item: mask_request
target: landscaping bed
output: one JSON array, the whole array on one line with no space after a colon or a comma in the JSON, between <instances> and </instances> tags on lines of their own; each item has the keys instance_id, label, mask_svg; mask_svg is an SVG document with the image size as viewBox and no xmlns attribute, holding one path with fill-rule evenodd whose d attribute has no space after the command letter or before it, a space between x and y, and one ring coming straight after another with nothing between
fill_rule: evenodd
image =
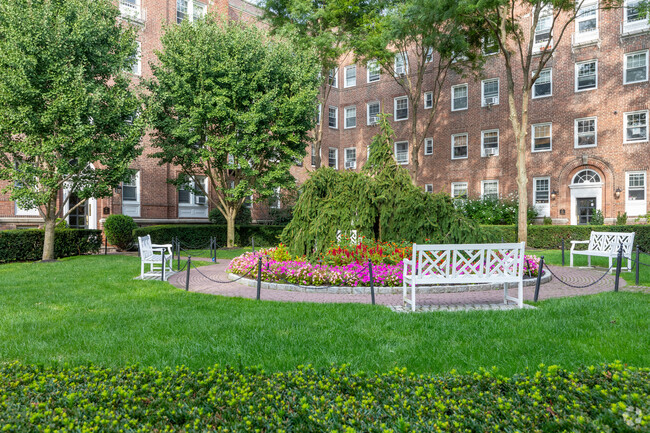
<instances>
[{"instance_id":1,"label":"landscaping bed","mask_svg":"<svg viewBox=\"0 0 650 433\"><path fill-rule=\"evenodd\" d=\"M552 365L509 378L481 368L473 374L418 375L397 368L385 373L352 373L347 366L334 366L317 370L310 367L300 367L289 372L270 373L254 368L213 367L194 371L184 367L162 369L129 367L118 369L106 369L89 366L70 368L46 368L15 363L0 367L1 430L11 432L36 431L223 431L346 432L451 431L484 432L507 431L543 432L558 431L590 432L603 431L628 432L647 431L650 421L650 369L629 367L617 362L582 369L571 372Z\"/></svg>"}]
</instances>

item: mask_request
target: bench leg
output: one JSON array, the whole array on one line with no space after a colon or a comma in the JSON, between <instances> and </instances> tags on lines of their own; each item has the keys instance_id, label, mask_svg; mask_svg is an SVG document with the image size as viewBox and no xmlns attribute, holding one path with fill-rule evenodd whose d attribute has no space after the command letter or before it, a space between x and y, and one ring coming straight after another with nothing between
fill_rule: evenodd
<instances>
[{"instance_id":1,"label":"bench leg","mask_svg":"<svg viewBox=\"0 0 650 433\"><path fill-rule=\"evenodd\" d=\"M590 255L586 256L588 257L588 267L589 267L593 266L591 264L591 257ZM611 258L610 260L610 267L611 265Z\"/></svg>"},{"instance_id":2,"label":"bench leg","mask_svg":"<svg viewBox=\"0 0 650 433\"><path fill-rule=\"evenodd\" d=\"M508 297L508 284L506 283L503 284L504 294L504 304L508 305L507 295Z\"/></svg>"},{"instance_id":3,"label":"bench leg","mask_svg":"<svg viewBox=\"0 0 650 433\"><path fill-rule=\"evenodd\" d=\"M407 280L403 279L403 305L406 306L407 304L406 302L408 294L407 293L407 286L406 281Z\"/></svg>"},{"instance_id":4,"label":"bench leg","mask_svg":"<svg viewBox=\"0 0 650 433\"><path fill-rule=\"evenodd\" d=\"M520 281L518 284L518 306L519 308L523 308L523 281Z\"/></svg>"},{"instance_id":5,"label":"bench leg","mask_svg":"<svg viewBox=\"0 0 650 433\"><path fill-rule=\"evenodd\" d=\"M570 267L573 267L573 253L571 250L570 255Z\"/></svg>"},{"instance_id":6,"label":"bench leg","mask_svg":"<svg viewBox=\"0 0 650 433\"><path fill-rule=\"evenodd\" d=\"M144 279L144 269L145 265L143 261L141 259L141 279Z\"/></svg>"},{"instance_id":7,"label":"bench leg","mask_svg":"<svg viewBox=\"0 0 650 433\"><path fill-rule=\"evenodd\" d=\"M412 311L414 312L416 311L415 294L415 282L413 279L411 286L411 301Z\"/></svg>"}]
</instances>

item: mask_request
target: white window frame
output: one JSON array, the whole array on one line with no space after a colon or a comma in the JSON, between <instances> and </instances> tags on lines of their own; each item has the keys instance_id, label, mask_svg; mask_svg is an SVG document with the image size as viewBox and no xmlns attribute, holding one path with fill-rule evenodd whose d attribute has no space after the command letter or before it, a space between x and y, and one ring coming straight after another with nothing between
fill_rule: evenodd
<instances>
[{"instance_id":1,"label":"white window frame","mask_svg":"<svg viewBox=\"0 0 650 433\"><path fill-rule=\"evenodd\" d=\"M429 193L433 193L433 184L425 184L425 192Z\"/></svg>"},{"instance_id":2,"label":"white window frame","mask_svg":"<svg viewBox=\"0 0 650 433\"><path fill-rule=\"evenodd\" d=\"M140 172L138 169L132 177L130 182L126 183L127 182L122 182L122 200L134 205L136 204L140 205ZM125 187L130 188L135 188L136 196L134 200L125 199L124 189Z\"/></svg>"},{"instance_id":3,"label":"white window frame","mask_svg":"<svg viewBox=\"0 0 650 433\"><path fill-rule=\"evenodd\" d=\"M598 59L592 59L586 61L576 62L575 67L575 72L574 81L575 89L574 89L576 93L595 90L598 89ZM578 89L578 81L580 65L588 64L593 63L595 64L595 87L593 87L582 89Z\"/></svg>"},{"instance_id":4,"label":"white window frame","mask_svg":"<svg viewBox=\"0 0 650 433\"><path fill-rule=\"evenodd\" d=\"M328 109L328 127L334 129L338 129L338 107L334 106L329 106ZM330 123L330 118L331 118L330 114L330 110L331 110L334 109L335 117L335 126L331 126Z\"/></svg>"},{"instance_id":5,"label":"white window frame","mask_svg":"<svg viewBox=\"0 0 650 433\"><path fill-rule=\"evenodd\" d=\"M402 96L398 97L394 97L394 121L398 122L408 120L409 116L409 104L408 97L406 96ZM397 107L398 101L402 101L402 100L406 101L406 116L407 117L398 119L397 116L397 111L398 111Z\"/></svg>"},{"instance_id":6,"label":"white window frame","mask_svg":"<svg viewBox=\"0 0 650 433\"><path fill-rule=\"evenodd\" d=\"M320 102L318 105L318 112L316 122L317 125L320 125L322 117L322 105Z\"/></svg>"},{"instance_id":7,"label":"white window frame","mask_svg":"<svg viewBox=\"0 0 650 433\"><path fill-rule=\"evenodd\" d=\"M373 122L371 119L370 112L370 105L378 104L379 110L377 114L378 116L381 112L381 105L380 101L371 101L366 104L367 122L367 126L372 126L378 124L379 120L377 116L377 120Z\"/></svg>"},{"instance_id":8,"label":"white window frame","mask_svg":"<svg viewBox=\"0 0 650 433\"><path fill-rule=\"evenodd\" d=\"M338 162L338 148L334 148L330 147L328 150L328 166L337 170L339 169ZM333 167L330 163L330 161L331 157L330 154L333 150L334 152L335 165Z\"/></svg>"},{"instance_id":9,"label":"white window frame","mask_svg":"<svg viewBox=\"0 0 650 433\"><path fill-rule=\"evenodd\" d=\"M344 129L351 129L356 128L357 124L357 113L356 106L349 106L344 108ZM351 111L355 112L354 113L354 125L352 126L348 126L348 119L349 119L353 118L347 115Z\"/></svg>"},{"instance_id":10,"label":"white window frame","mask_svg":"<svg viewBox=\"0 0 650 433\"><path fill-rule=\"evenodd\" d=\"M424 93L424 101L423 99L424 105L424 109L432 109L433 107L433 92L429 91Z\"/></svg>"},{"instance_id":11,"label":"white window frame","mask_svg":"<svg viewBox=\"0 0 650 433\"><path fill-rule=\"evenodd\" d=\"M532 99L540 99L550 97L553 95L553 75L552 68L546 68L539 72L541 77L541 74L547 71L549 72L549 77L550 91L549 95L535 96L535 86L538 84L539 78L536 80L532 87L532 96L531 94Z\"/></svg>"},{"instance_id":12,"label":"white window frame","mask_svg":"<svg viewBox=\"0 0 650 433\"><path fill-rule=\"evenodd\" d=\"M202 6L203 11L200 17L204 17L207 13L207 3L195 0L187 0L187 10L182 20L179 21L178 14L178 0L177 0L176 5L177 10L176 15L176 22L179 23L186 19L190 21L190 22L194 22L195 17L195 13L194 8L197 3Z\"/></svg>"},{"instance_id":13,"label":"white window frame","mask_svg":"<svg viewBox=\"0 0 650 433\"><path fill-rule=\"evenodd\" d=\"M433 61L434 55L434 51L433 47L428 47L427 50L425 58L425 65L426 63L430 63Z\"/></svg>"},{"instance_id":14,"label":"white window frame","mask_svg":"<svg viewBox=\"0 0 650 433\"><path fill-rule=\"evenodd\" d=\"M410 156L409 154L410 150L409 143L408 141L401 141L397 142L394 142L394 154L395 160L398 165L408 165L409 163ZM398 151L397 149L398 145L403 145L401 144L406 144L406 160L404 161L405 160L400 161L398 158Z\"/></svg>"},{"instance_id":15,"label":"white window frame","mask_svg":"<svg viewBox=\"0 0 650 433\"><path fill-rule=\"evenodd\" d=\"M485 134L490 133L496 133L497 138L497 142L496 151L492 156L497 156L499 155L500 145L500 133L499 129L492 129L490 130L485 130L481 131L481 157L489 157L486 153L485 142Z\"/></svg>"},{"instance_id":16,"label":"white window frame","mask_svg":"<svg viewBox=\"0 0 650 433\"><path fill-rule=\"evenodd\" d=\"M463 190L464 188L465 192L465 198L468 198L469 195L468 182L452 182L451 185L451 197L455 199L460 199L464 196L460 195L456 196L456 190L458 189Z\"/></svg>"},{"instance_id":17,"label":"white window frame","mask_svg":"<svg viewBox=\"0 0 650 433\"><path fill-rule=\"evenodd\" d=\"M431 137L427 137L424 141L424 155L432 155L433 153L433 138Z\"/></svg>"},{"instance_id":18,"label":"white window frame","mask_svg":"<svg viewBox=\"0 0 650 433\"><path fill-rule=\"evenodd\" d=\"M136 58L136 62L132 65L131 72L133 75L137 76L141 76L142 74L142 60L141 43L140 41L136 41L137 47L135 58Z\"/></svg>"},{"instance_id":19,"label":"white window frame","mask_svg":"<svg viewBox=\"0 0 650 433\"><path fill-rule=\"evenodd\" d=\"M647 175L646 171L632 171L626 172L625 183L625 210L628 216L640 216L648 213L647 206L648 200L647 195L648 191L647 184ZM630 196L629 194L631 190L630 185L630 175L637 175L642 173L644 181L643 189L644 193L644 200L630 200Z\"/></svg>"},{"instance_id":20,"label":"white window frame","mask_svg":"<svg viewBox=\"0 0 650 433\"><path fill-rule=\"evenodd\" d=\"M481 46L482 46L481 51L484 56L490 56L498 54L500 52L500 48L497 41L494 41L494 45L496 49L496 51L490 52L486 51L486 49L489 45L487 44L489 40L489 37L484 37L482 41Z\"/></svg>"},{"instance_id":21,"label":"white window frame","mask_svg":"<svg viewBox=\"0 0 650 433\"><path fill-rule=\"evenodd\" d=\"M553 135L552 122L546 122L544 123L540 123L531 125L531 152L533 153L548 152L552 151ZM543 126L549 126L549 138L550 142L549 145L549 149L535 150L535 128Z\"/></svg>"},{"instance_id":22,"label":"white window frame","mask_svg":"<svg viewBox=\"0 0 650 433\"><path fill-rule=\"evenodd\" d=\"M623 7L623 33L626 34L633 33L646 30L650 27L650 16L645 19L642 18L637 20L631 21L628 20L628 11L634 7L634 6L638 6L641 1L639 0L625 0Z\"/></svg>"},{"instance_id":23,"label":"white window frame","mask_svg":"<svg viewBox=\"0 0 650 433\"><path fill-rule=\"evenodd\" d=\"M196 178L192 177L189 183L191 190L186 190L189 194L189 203L184 203L180 202L180 198L177 193L178 207L199 207L206 206L207 209L208 201L207 194L209 194L209 187L208 178L204 176L197 176ZM207 195L199 194L195 193L194 189L198 190L196 186L198 182L203 182L203 187ZM197 203L197 197L205 197L205 203L201 204Z\"/></svg>"},{"instance_id":24,"label":"white window frame","mask_svg":"<svg viewBox=\"0 0 650 433\"><path fill-rule=\"evenodd\" d=\"M598 139L598 132L597 117L593 117L579 118L574 120L574 148L580 149L585 148L596 147ZM591 121L592 119L594 122L594 139L595 143L593 145L579 146L579 140L580 134L578 130L578 123L581 121Z\"/></svg>"},{"instance_id":25,"label":"white window frame","mask_svg":"<svg viewBox=\"0 0 650 433\"><path fill-rule=\"evenodd\" d=\"M328 74L328 83L332 82L330 83L331 87L336 88L338 88L338 77L339 69L338 67L330 70Z\"/></svg>"},{"instance_id":26,"label":"white window frame","mask_svg":"<svg viewBox=\"0 0 650 433\"><path fill-rule=\"evenodd\" d=\"M481 106L484 107L496 105L499 105L500 95L500 80L497 76L497 78L488 79L484 80L481 81ZM488 104L485 99L485 84L488 82L492 82L494 81L498 82L497 83L497 89L496 102L492 103L493 104Z\"/></svg>"},{"instance_id":27,"label":"white window frame","mask_svg":"<svg viewBox=\"0 0 650 433\"><path fill-rule=\"evenodd\" d=\"M638 110L640 111L628 112L624 113L623 119L624 123L623 132L623 137L624 143L641 143L648 142L649 130L648 120L649 114L649 110ZM641 140L633 140L631 141L627 139L628 120L628 116L637 114L645 114L645 119L646 119L645 123L646 133L645 139Z\"/></svg>"},{"instance_id":28,"label":"white window frame","mask_svg":"<svg viewBox=\"0 0 650 433\"><path fill-rule=\"evenodd\" d=\"M280 209L282 205L281 202L281 187L276 187L273 194L270 198L269 204L269 208L274 209Z\"/></svg>"},{"instance_id":29,"label":"white window frame","mask_svg":"<svg viewBox=\"0 0 650 433\"><path fill-rule=\"evenodd\" d=\"M368 83L372 83L380 81L381 73L381 69L377 61L375 60L371 60L366 63L367 74L367 81ZM376 79L371 79L375 76L370 72L376 72Z\"/></svg>"},{"instance_id":30,"label":"white window frame","mask_svg":"<svg viewBox=\"0 0 650 433\"><path fill-rule=\"evenodd\" d=\"M357 157L356 152L356 147L349 147L344 149L344 167L346 170L351 169L356 169L357 165L356 164ZM348 156L348 151L350 150L354 151L354 158L352 161ZM348 163L352 162L352 164Z\"/></svg>"},{"instance_id":31,"label":"white window frame","mask_svg":"<svg viewBox=\"0 0 650 433\"><path fill-rule=\"evenodd\" d=\"M469 153L469 137L468 133L460 133L456 134L451 135L451 159L453 160L457 160L468 159ZM461 137L464 136L466 140L466 145L465 143L466 151L466 155L463 157L455 157L454 154L455 144L455 140L457 137Z\"/></svg>"},{"instance_id":32,"label":"white window frame","mask_svg":"<svg viewBox=\"0 0 650 433\"><path fill-rule=\"evenodd\" d=\"M649 55L649 50L640 50L642 51L637 51L624 54L624 62L623 81L624 85L628 84L632 84L646 82L648 81L649 61L650 53ZM628 57L640 54L645 54L645 77L643 80L633 81L627 81Z\"/></svg>"},{"instance_id":33,"label":"white window frame","mask_svg":"<svg viewBox=\"0 0 650 433\"><path fill-rule=\"evenodd\" d=\"M395 54L394 61L394 70L395 76L399 77L399 76L408 74L409 67L408 56L406 52L400 52ZM401 67L404 69L401 71L398 70L398 59L402 59L403 64Z\"/></svg>"},{"instance_id":34,"label":"white window frame","mask_svg":"<svg viewBox=\"0 0 650 433\"><path fill-rule=\"evenodd\" d=\"M499 188L499 180L482 180L481 183L481 197L483 200L486 196L485 195L485 185L489 183L492 184L492 183L496 184L496 195L495 199L498 199L500 195Z\"/></svg>"},{"instance_id":35,"label":"white window frame","mask_svg":"<svg viewBox=\"0 0 650 433\"><path fill-rule=\"evenodd\" d=\"M350 65L345 67L344 68L344 88L356 87L357 76L356 71L357 70L356 65ZM354 75L353 80L348 77L348 71L351 71L349 70L354 70Z\"/></svg>"},{"instance_id":36,"label":"white window frame","mask_svg":"<svg viewBox=\"0 0 650 433\"><path fill-rule=\"evenodd\" d=\"M537 26L534 30L533 34L533 38L536 38L538 32L538 28L540 21L545 15L550 15L551 23L549 27L549 38L550 42L547 42L547 40L540 42L533 41L533 53L539 53L544 48L548 45L548 49L552 49L554 41L553 40L553 31L552 33L553 25L554 13L552 4L548 3L543 6L543 8L539 15L538 19ZM534 19L534 14L531 14L531 20Z\"/></svg>"},{"instance_id":37,"label":"white window frame","mask_svg":"<svg viewBox=\"0 0 650 433\"><path fill-rule=\"evenodd\" d=\"M533 177L533 205L537 210L539 216L550 216L550 197L552 189L551 188L551 178L547 176L543 177ZM548 198L547 203L537 204L537 198L538 190L537 185L538 181L542 181L547 180L548 190L547 188Z\"/></svg>"},{"instance_id":38,"label":"white window frame","mask_svg":"<svg viewBox=\"0 0 650 433\"><path fill-rule=\"evenodd\" d=\"M575 44L582 44L598 40L599 36L599 21L600 17L598 0L576 0L576 12L573 42ZM587 18L580 15L579 6L583 8L586 6L595 7L595 14L596 26L595 30L583 32L579 32L580 23L593 20L592 16Z\"/></svg>"},{"instance_id":39,"label":"white window frame","mask_svg":"<svg viewBox=\"0 0 650 433\"><path fill-rule=\"evenodd\" d=\"M463 84L455 85L451 87L451 112L467 110L469 106L469 92L468 85L469 84L465 83ZM465 88L466 92L466 106L463 108L455 108L455 94L456 90L461 88Z\"/></svg>"}]
</instances>

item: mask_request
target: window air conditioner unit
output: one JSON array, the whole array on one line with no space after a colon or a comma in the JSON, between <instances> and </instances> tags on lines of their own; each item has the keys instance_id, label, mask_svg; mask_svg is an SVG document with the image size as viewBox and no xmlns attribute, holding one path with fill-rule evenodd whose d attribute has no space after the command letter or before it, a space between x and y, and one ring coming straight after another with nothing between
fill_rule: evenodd
<instances>
[{"instance_id":1,"label":"window air conditioner unit","mask_svg":"<svg viewBox=\"0 0 650 433\"><path fill-rule=\"evenodd\" d=\"M205 205L207 200L205 196L196 196L195 199L195 204L200 205Z\"/></svg>"},{"instance_id":2,"label":"window air conditioner unit","mask_svg":"<svg viewBox=\"0 0 650 433\"><path fill-rule=\"evenodd\" d=\"M497 97L486 97L485 100L485 105L487 106L491 106L497 104L498 100L497 101Z\"/></svg>"},{"instance_id":3,"label":"window air conditioner unit","mask_svg":"<svg viewBox=\"0 0 650 433\"><path fill-rule=\"evenodd\" d=\"M497 149L495 148L486 148L484 151L485 156L488 157L497 155Z\"/></svg>"}]
</instances>

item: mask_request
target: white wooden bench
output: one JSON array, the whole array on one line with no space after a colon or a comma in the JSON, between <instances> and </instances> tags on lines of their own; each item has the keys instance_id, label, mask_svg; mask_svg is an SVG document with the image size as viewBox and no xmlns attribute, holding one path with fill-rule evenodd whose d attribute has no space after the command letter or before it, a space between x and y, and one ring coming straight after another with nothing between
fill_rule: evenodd
<instances>
[{"instance_id":1,"label":"white wooden bench","mask_svg":"<svg viewBox=\"0 0 650 433\"><path fill-rule=\"evenodd\" d=\"M421 285L495 283L502 283L504 288L504 303L514 302L519 308L523 308L523 286L525 243L496 244L427 245L413 244L413 254L412 259L403 261L403 298L405 305L410 304L412 310L416 311L416 286ZM518 284L517 298L509 296L508 290L510 282ZM408 293L409 286L411 290L410 297Z\"/></svg>"},{"instance_id":2,"label":"white wooden bench","mask_svg":"<svg viewBox=\"0 0 650 433\"><path fill-rule=\"evenodd\" d=\"M139 248L141 261L141 279L148 279L146 278L158 279L165 280L172 274L172 244L151 244L150 234L143 237L138 237ZM145 264L150 266L149 271L145 273ZM163 267L165 271L163 275Z\"/></svg>"},{"instance_id":3,"label":"white wooden bench","mask_svg":"<svg viewBox=\"0 0 650 433\"><path fill-rule=\"evenodd\" d=\"M588 258L588 266L591 266L591 256L606 257L609 259L609 266L611 269L613 260L616 257L622 244L623 247L623 258L627 259L627 270L631 271L632 252L635 233L633 232L628 233L614 232L600 232L592 231L588 241L571 241L570 258L570 266L573 267L573 255L586 255ZM577 244L588 244L587 250L574 250Z\"/></svg>"}]
</instances>

